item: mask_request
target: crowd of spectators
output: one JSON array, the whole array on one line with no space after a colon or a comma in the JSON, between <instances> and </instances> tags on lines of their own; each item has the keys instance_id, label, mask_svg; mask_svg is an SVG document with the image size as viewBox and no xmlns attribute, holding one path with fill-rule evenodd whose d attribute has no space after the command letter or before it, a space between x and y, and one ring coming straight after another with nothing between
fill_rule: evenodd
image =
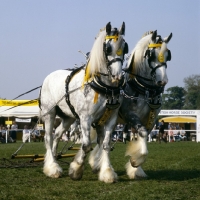
<instances>
[{"instance_id":1,"label":"crowd of spectators","mask_svg":"<svg viewBox=\"0 0 200 200\"><path fill-rule=\"evenodd\" d=\"M18 126L15 121L14 121L11 126L9 125L3 126L5 125L0 125L0 142L3 143L12 143L16 142L17 138L17 134ZM44 138L40 133L40 132L37 128L37 127L33 129L32 128L25 125L23 130L22 131L22 140L23 142L27 142L31 140L35 142L38 140L39 141L43 141L44 139Z\"/></svg>"},{"instance_id":2,"label":"crowd of spectators","mask_svg":"<svg viewBox=\"0 0 200 200\"><path fill-rule=\"evenodd\" d=\"M165 127L166 128L164 125L164 121L163 121L157 126L155 125L150 134L150 135L152 142L155 138L155 140L160 142L162 141L166 142L183 141L187 140L187 137L186 132L183 127L176 123L169 123L166 131Z\"/></svg>"}]
</instances>

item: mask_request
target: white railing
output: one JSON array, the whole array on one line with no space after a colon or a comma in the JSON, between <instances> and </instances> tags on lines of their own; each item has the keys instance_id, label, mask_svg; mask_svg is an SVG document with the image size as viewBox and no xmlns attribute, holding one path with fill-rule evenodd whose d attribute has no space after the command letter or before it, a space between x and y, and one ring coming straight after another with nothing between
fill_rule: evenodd
<instances>
[{"instance_id":1,"label":"white railing","mask_svg":"<svg viewBox=\"0 0 200 200\"><path fill-rule=\"evenodd\" d=\"M5 139L5 143L8 143L9 135L11 134L8 134L12 131L15 131L17 135L17 132L20 132L21 130L22 134L22 139L23 137L23 130L25 129L18 129L16 130L6 130L6 134L5 137L6 135ZM32 141L31 140L31 136L32 132L30 129L29 139L28 137L28 142ZM41 131L45 131L43 130L38 130ZM17 136L16 135L16 137L17 137ZM13 139L13 138L12 137L12 139Z\"/></svg>"},{"instance_id":2,"label":"white railing","mask_svg":"<svg viewBox=\"0 0 200 200\"><path fill-rule=\"evenodd\" d=\"M196 136L196 134L197 130L181 130L181 131L188 132L193 132L193 135ZM152 142L151 133L150 133L148 138L148 142ZM157 129L153 131L156 131L156 135L160 134L159 133L159 129ZM168 141L170 141L170 135L168 134ZM168 133L169 131L168 129L163 131L166 132ZM178 130L176 129L177 134L180 130ZM173 136L175 136L174 134Z\"/></svg>"}]
</instances>

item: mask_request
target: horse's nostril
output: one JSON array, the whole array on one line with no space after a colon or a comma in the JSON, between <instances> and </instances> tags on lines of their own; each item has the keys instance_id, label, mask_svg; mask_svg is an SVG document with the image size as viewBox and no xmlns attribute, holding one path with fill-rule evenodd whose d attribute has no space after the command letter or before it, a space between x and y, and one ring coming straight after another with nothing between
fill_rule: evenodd
<instances>
[{"instance_id":1,"label":"horse's nostril","mask_svg":"<svg viewBox=\"0 0 200 200\"><path fill-rule=\"evenodd\" d=\"M158 81L157 84L160 85L162 84L162 81Z\"/></svg>"},{"instance_id":2,"label":"horse's nostril","mask_svg":"<svg viewBox=\"0 0 200 200\"><path fill-rule=\"evenodd\" d=\"M161 86L165 86L166 84L166 82L164 81L159 81L158 80L157 85Z\"/></svg>"}]
</instances>

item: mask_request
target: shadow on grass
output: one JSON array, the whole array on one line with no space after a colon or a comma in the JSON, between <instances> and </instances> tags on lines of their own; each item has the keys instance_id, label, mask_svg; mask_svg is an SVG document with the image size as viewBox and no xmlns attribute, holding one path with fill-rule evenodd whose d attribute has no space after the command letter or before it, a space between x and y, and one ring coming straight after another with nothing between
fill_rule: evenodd
<instances>
[{"instance_id":1,"label":"shadow on grass","mask_svg":"<svg viewBox=\"0 0 200 200\"><path fill-rule=\"evenodd\" d=\"M152 170L148 170L144 172L148 175L148 177L143 179L143 178L136 180L155 180L159 181L163 180L172 181L183 181L187 180L196 179L200 178L200 170L158 170L154 171ZM130 181L130 180L126 174L126 172L124 171L117 171L117 173L119 177L120 181L125 182Z\"/></svg>"},{"instance_id":2,"label":"shadow on grass","mask_svg":"<svg viewBox=\"0 0 200 200\"><path fill-rule=\"evenodd\" d=\"M200 170L158 170L154 171L150 170L149 171L145 171L148 176L148 179L151 180L157 180L180 181L188 180L193 179L200 178Z\"/></svg>"}]
</instances>

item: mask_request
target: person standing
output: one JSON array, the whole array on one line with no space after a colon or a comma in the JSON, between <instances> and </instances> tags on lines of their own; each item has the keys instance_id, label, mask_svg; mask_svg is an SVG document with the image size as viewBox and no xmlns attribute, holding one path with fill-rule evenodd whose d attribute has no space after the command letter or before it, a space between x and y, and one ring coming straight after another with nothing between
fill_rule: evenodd
<instances>
[{"instance_id":1,"label":"person standing","mask_svg":"<svg viewBox=\"0 0 200 200\"><path fill-rule=\"evenodd\" d=\"M123 143L126 144L126 141L128 133L128 124L125 124L123 132Z\"/></svg>"},{"instance_id":2,"label":"person standing","mask_svg":"<svg viewBox=\"0 0 200 200\"><path fill-rule=\"evenodd\" d=\"M184 131L182 126L180 129L180 136L181 140L185 141L186 139L186 134L185 129Z\"/></svg>"},{"instance_id":3,"label":"person standing","mask_svg":"<svg viewBox=\"0 0 200 200\"><path fill-rule=\"evenodd\" d=\"M28 125L25 125L23 130L23 134L22 139L23 143L27 142L29 140L30 136L30 131L27 126Z\"/></svg>"},{"instance_id":4,"label":"person standing","mask_svg":"<svg viewBox=\"0 0 200 200\"><path fill-rule=\"evenodd\" d=\"M171 126L168 132L168 134L170 138L170 142L174 142L174 133L172 128Z\"/></svg>"},{"instance_id":5,"label":"person standing","mask_svg":"<svg viewBox=\"0 0 200 200\"><path fill-rule=\"evenodd\" d=\"M10 135L10 137L14 140L12 141L16 142L16 138L18 126L14 120L11 126Z\"/></svg>"},{"instance_id":6,"label":"person standing","mask_svg":"<svg viewBox=\"0 0 200 200\"><path fill-rule=\"evenodd\" d=\"M165 137L164 139L164 120L162 120L160 125L159 128L159 136L158 140L159 138L159 142L160 144L162 139L166 144L167 141Z\"/></svg>"}]
</instances>

